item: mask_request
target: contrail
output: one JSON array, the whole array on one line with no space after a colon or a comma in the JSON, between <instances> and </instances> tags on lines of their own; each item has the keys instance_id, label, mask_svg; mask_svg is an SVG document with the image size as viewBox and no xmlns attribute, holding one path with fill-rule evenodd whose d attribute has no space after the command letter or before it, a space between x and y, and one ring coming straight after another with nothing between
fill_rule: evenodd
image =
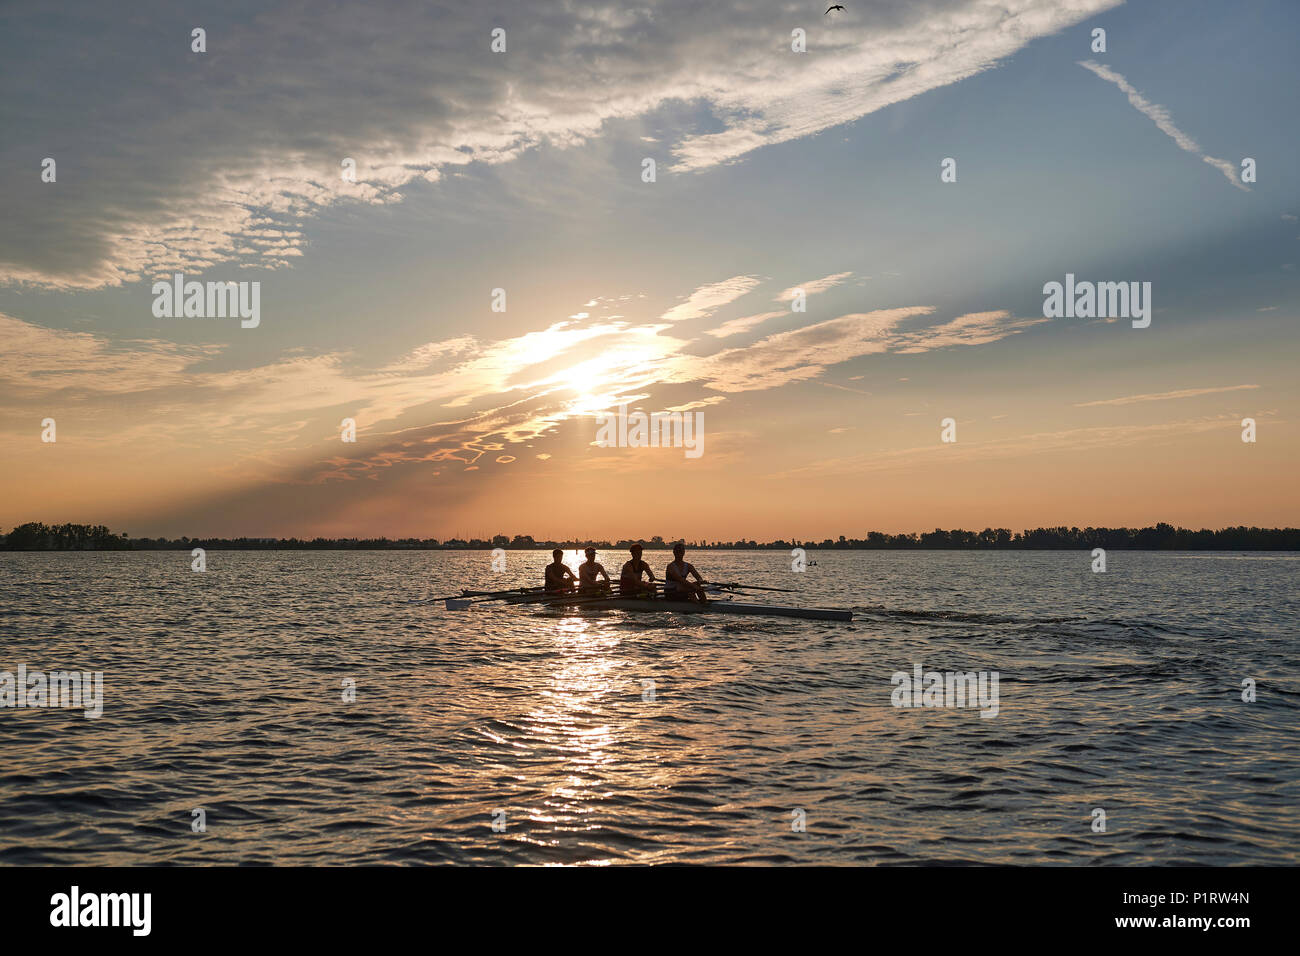
<instances>
[{"instance_id":1,"label":"contrail","mask_svg":"<svg viewBox=\"0 0 1300 956\"><path fill-rule=\"evenodd\" d=\"M1261 386L1255 384L1246 384L1233 386L1187 389L1158 393L1150 393L1103 400L1075 403L1073 407L1088 407L1110 405L1123 405L1139 402L1175 399L1242 390L1257 389Z\"/></svg>"},{"instance_id":2,"label":"contrail","mask_svg":"<svg viewBox=\"0 0 1300 956\"><path fill-rule=\"evenodd\" d=\"M1232 185L1244 191L1250 191L1248 187L1239 181L1236 167L1230 162L1212 157L1204 153L1196 141L1175 126L1169 113L1163 106L1150 102L1121 75L1093 61L1078 61L1080 65L1120 88L1127 96L1130 103L1140 112L1152 120L1159 129L1175 141L1180 148L1195 155L1222 172Z\"/></svg>"}]
</instances>

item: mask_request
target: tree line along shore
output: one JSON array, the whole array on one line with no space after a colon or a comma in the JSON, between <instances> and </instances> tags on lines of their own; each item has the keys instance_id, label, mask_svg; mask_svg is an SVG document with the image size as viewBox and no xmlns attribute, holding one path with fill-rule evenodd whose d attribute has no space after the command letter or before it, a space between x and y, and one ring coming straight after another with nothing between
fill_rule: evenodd
<instances>
[{"instance_id":1,"label":"tree line along shore","mask_svg":"<svg viewBox=\"0 0 1300 956\"><path fill-rule=\"evenodd\" d=\"M1040 528L1018 531L988 528L978 531L936 529L930 532L892 534L872 531L863 536L800 540L685 541L689 548L717 550L787 550L799 547L809 550L1068 550L1101 548L1119 550L1300 551L1300 529L1245 527L1191 530L1161 523L1143 528ZM626 550L631 544L640 543L648 550L668 550L676 539L656 537L645 539L551 541L521 535L463 539L385 538L134 538L101 525L51 525L31 521L0 537L0 551L123 551L188 550L199 547L209 550L492 550L545 550L593 547L606 551Z\"/></svg>"}]
</instances>

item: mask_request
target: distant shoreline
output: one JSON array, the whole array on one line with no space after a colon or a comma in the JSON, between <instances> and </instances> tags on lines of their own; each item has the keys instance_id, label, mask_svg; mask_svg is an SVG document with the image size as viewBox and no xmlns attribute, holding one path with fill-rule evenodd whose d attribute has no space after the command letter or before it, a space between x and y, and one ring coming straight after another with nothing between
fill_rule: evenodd
<instances>
[{"instance_id":1,"label":"distant shoreline","mask_svg":"<svg viewBox=\"0 0 1300 956\"><path fill-rule=\"evenodd\" d=\"M1124 550L1178 551L1300 551L1300 529L1244 527L1192 530L1161 523L1141 529L1056 527L1019 531L987 528L978 532L957 529L895 535L872 531L864 538L777 541L685 541L689 549L757 551L802 549L821 551L913 551ZM490 539L406 539L190 538L132 538L103 526L27 523L0 537L0 551L150 551L177 550L374 551L410 550L445 551L530 551L571 550L594 547L599 551L621 551L639 542L648 551L668 551L673 543L660 537L641 539L560 541L536 540L526 535L497 535Z\"/></svg>"}]
</instances>

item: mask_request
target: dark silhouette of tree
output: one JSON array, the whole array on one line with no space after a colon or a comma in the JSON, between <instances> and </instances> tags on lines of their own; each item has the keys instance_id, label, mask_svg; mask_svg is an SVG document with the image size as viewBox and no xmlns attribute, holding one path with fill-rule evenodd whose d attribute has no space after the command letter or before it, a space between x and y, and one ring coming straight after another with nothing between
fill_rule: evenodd
<instances>
[{"instance_id":1,"label":"dark silhouette of tree","mask_svg":"<svg viewBox=\"0 0 1300 956\"><path fill-rule=\"evenodd\" d=\"M51 527L37 521L15 527L3 540L4 549L13 551L128 550L132 547L125 534L115 534L102 524L92 526L67 523Z\"/></svg>"},{"instance_id":2,"label":"dark silhouette of tree","mask_svg":"<svg viewBox=\"0 0 1300 956\"><path fill-rule=\"evenodd\" d=\"M762 543L752 540L702 542L690 546L742 550L788 550L796 546L824 550L1090 550L1099 547L1108 549L1239 551L1256 550L1300 550L1300 530L1238 526L1220 529L1185 530L1163 522L1147 528L1058 527L1029 529L1015 533L1005 528L977 531L935 529L921 534L868 531L863 538L826 538L820 543L779 540ZM623 550L640 540L649 552L667 550L670 546L660 534L648 539L624 539L617 542L537 540L530 535L496 535L488 539L455 537L442 543L436 538L249 538L130 538L100 525L63 524L54 526L32 521L14 528L8 535L0 536L0 550L19 551L113 550L188 550L194 547L216 550L488 550L494 547L549 551L557 547L569 550L589 544L601 551Z\"/></svg>"}]
</instances>

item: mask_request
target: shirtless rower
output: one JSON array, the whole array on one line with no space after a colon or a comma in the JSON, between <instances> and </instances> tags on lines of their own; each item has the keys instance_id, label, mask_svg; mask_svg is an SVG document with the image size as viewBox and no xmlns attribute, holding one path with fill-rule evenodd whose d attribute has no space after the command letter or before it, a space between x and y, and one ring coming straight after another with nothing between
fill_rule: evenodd
<instances>
[{"instance_id":1,"label":"shirtless rower","mask_svg":"<svg viewBox=\"0 0 1300 956\"><path fill-rule=\"evenodd\" d=\"M685 550L684 544L678 543L673 546L674 561L667 566L665 577L665 597L669 599L698 601L703 604L710 603L703 586L705 582L693 565L684 560ZM691 576L695 577L695 583L687 579Z\"/></svg>"},{"instance_id":2,"label":"shirtless rower","mask_svg":"<svg viewBox=\"0 0 1300 956\"><path fill-rule=\"evenodd\" d=\"M561 594L571 592L577 580L568 566L563 563L563 552L560 548L553 551L553 563L545 568L544 584L546 594Z\"/></svg>"},{"instance_id":3,"label":"shirtless rower","mask_svg":"<svg viewBox=\"0 0 1300 956\"><path fill-rule=\"evenodd\" d=\"M596 561L597 552L593 547L589 547L584 550L587 560L579 566L579 591L588 593L607 590L610 584L610 578L601 564ZM603 585L597 581L598 573L604 580Z\"/></svg>"},{"instance_id":4,"label":"shirtless rower","mask_svg":"<svg viewBox=\"0 0 1300 956\"><path fill-rule=\"evenodd\" d=\"M635 596L643 594L654 596L657 590L654 583L656 580L650 567L642 558L643 549L640 544L635 544L630 547L631 559L623 565L620 578L620 593L625 596ZM649 576L648 582L642 580L642 574Z\"/></svg>"}]
</instances>

